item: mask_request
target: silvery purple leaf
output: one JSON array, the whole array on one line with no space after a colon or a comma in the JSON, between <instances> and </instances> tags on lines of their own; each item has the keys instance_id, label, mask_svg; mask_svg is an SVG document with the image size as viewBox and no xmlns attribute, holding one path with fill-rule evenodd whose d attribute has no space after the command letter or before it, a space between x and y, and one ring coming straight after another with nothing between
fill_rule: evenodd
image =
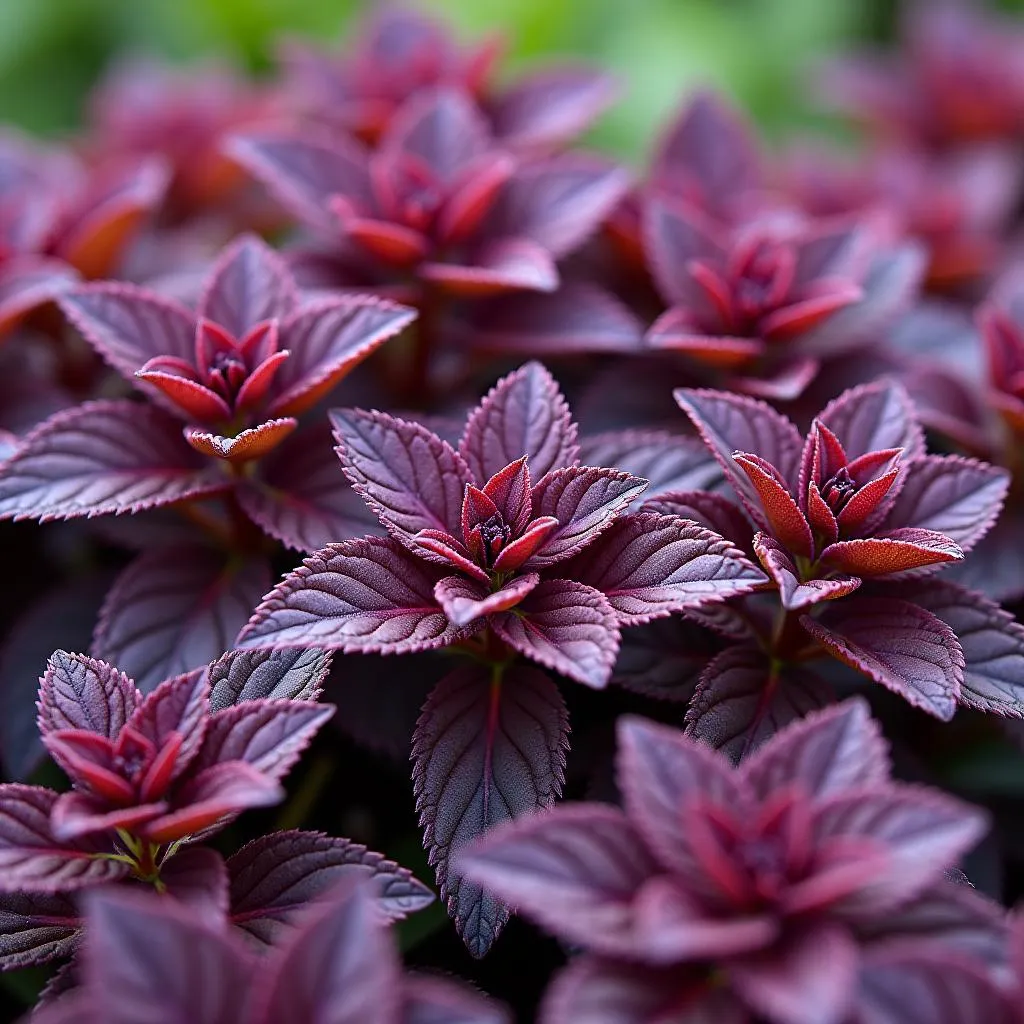
<instances>
[{"instance_id":1,"label":"silvery purple leaf","mask_svg":"<svg viewBox=\"0 0 1024 1024\"><path fill-rule=\"evenodd\" d=\"M133 680L112 665L78 654L57 650L50 657L39 687L38 726L41 736L63 729L85 729L110 739L115 739L142 699Z\"/></svg>"},{"instance_id":2,"label":"silvery purple leaf","mask_svg":"<svg viewBox=\"0 0 1024 1024\"><path fill-rule=\"evenodd\" d=\"M245 701L264 700L316 701L322 692L323 684L331 665L331 654L314 648L310 649L258 650L247 651L231 650L209 665L208 676L211 687L209 699L211 712L216 712Z\"/></svg>"},{"instance_id":3,"label":"silvery purple leaf","mask_svg":"<svg viewBox=\"0 0 1024 1024\"><path fill-rule=\"evenodd\" d=\"M0 970L6 971L66 958L75 950L82 923L81 915L72 898L62 893L37 893L14 892L0 894Z\"/></svg>"}]
</instances>

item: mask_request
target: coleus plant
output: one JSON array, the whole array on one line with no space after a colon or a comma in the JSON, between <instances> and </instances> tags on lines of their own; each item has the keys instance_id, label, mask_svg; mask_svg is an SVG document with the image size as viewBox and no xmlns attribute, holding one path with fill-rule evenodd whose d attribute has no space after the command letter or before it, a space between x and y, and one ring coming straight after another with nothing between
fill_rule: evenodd
<instances>
[{"instance_id":1,"label":"coleus plant","mask_svg":"<svg viewBox=\"0 0 1024 1024\"><path fill-rule=\"evenodd\" d=\"M1024 636L1009 616L982 595L931 577L944 565L961 560L994 523L1006 494L1009 479L1003 470L964 457L928 455L907 393L895 382L883 381L849 390L819 413L805 439L791 422L763 402L730 393L682 389L675 395L722 469L739 504L720 494L693 492L661 495L646 506L659 512L691 516L755 555L771 580L771 590L730 600L706 613L689 609L686 614L722 635L719 653L700 673L695 693L681 678L678 698L693 697L687 717L690 730L737 754L759 742L786 721L830 700L831 687L810 667L821 658L834 658L940 719L950 719L959 704L1014 717L1024 714L1018 671L1024 664ZM655 650L666 639L647 635Z\"/></svg>"},{"instance_id":2,"label":"coleus plant","mask_svg":"<svg viewBox=\"0 0 1024 1024\"><path fill-rule=\"evenodd\" d=\"M139 286L109 282L78 286L62 297L62 308L88 341L147 400L103 399L61 411L28 434L0 472L0 517L47 520L139 513L168 505L193 528L172 534L172 546L160 546L158 531L115 584L101 615L93 653L124 666L146 690L167 676L203 665L223 651L269 583L268 537L300 550L313 550L328 541L367 532L359 506L335 466L326 424L307 416L304 430L298 421L358 364L413 319L412 310L375 297L340 295L305 299L277 254L256 237L242 236L225 250L209 272L195 311Z\"/></svg>"},{"instance_id":3,"label":"coleus plant","mask_svg":"<svg viewBox=\"0 0 1024 1024\"><path fill-rule=\"evenodd\" d=\"M403 973L395 946L366 886L350 880L342 883L303 913L290 934L263 956L257 956L214 914L198 915L173 903L134 893L95 893L88 898L81 988L54 1001L31 1019L42 1024L127 1024L145 1019L153 1024L173 1024L185 1020L203 1024L312 1024L329 1021L339 1024L424 1024L434 1021L455 1024L506 1024L508 1017L504 1009L467 987L446 979Z\"/></svg>"},{"instance_id":4,"label":"coleus plant","mask_svg":"<svg viewBox=\"0 0 1024 1024\"><path fill-rule=\"evenodd\" d=\"M616 769L623 807L594 803L569 804L501 826L465 850L460 858L467 875L500 895L545 929L583 951L552 982L539 1017L543 1024L649 1024L669 1020L788 1024L845 1024L853 1020L894 1024L1008 1019L1003 1012L986 1017L1003 1004L992 973L1005 958L1002 908L943 875L986 831L985 814L942 793L890 780L887 748L863 701L856 698L790 726L735 768L720 754L676 730L631 715L619 719Z\"/></svg>"},{"instance_id":5,"label":"coleus plant","mask_svg":"<svg viewBox=\"0 0 1024 1024\"><path fill-rule=\"evenodd\" d=\"M237 641L244 648L316 646L348 653L410 654L444 648L473 660L445 677L429 695L413 745L418 806L444 898L472 953L484 954L507 918L507 909L461 883L447 866L452 851L493 822L551 802L560 792L568 727L558 688L544 673L517 663L520 657L591 687L604 687L612 673L622 626L643 623L754 590L766 579L750 561L717 534L678 516L627 511L647 482L626 472L578 465L577 429L553 379L540 364L531 363L502 379L469 416L457 450L425 427L375 411L343 410L331 412L343 470L390 535L328 545L288 576L262 601Z\"/></svg>"}]
</instances>

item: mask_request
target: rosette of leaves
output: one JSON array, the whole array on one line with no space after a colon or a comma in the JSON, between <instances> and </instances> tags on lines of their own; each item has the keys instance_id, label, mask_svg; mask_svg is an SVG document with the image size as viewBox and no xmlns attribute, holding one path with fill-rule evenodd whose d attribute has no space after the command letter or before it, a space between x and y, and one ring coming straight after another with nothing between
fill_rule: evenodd
<instances>
[{"instance_id":1,"label":"rosette of leaves","mask_svg":"<svg viewBox=\"0 0 1024 1024\"><path fill-rule=\"evenodd\" d=\"M467 986L445 979L404 973L395 946L366 886L347 880L305 911L290 934L260 957L254 954L217 914L199 915L169 901L127 892L92 894L87 901L81 988L57 999L32 1017L41 1024L126 1024L144 1019L159 1024L188 1020L212 1024L306 1024L328 1020L348 1024L427 1024L432 1020L471 1024L507 1024L504 1010Z\"/></svg>"},{"instance_id":2,"label":"rosette of leaves","mask_svg":"<svg viewBox=\"0 0 1024 1024\"><path fill-rule=\"evenodd\" d=\"M652 509L694 517L755 554L772 581L771 591L732 600L706 613L686 613L720 636L711 645L719 654L702 669L692 665L680 675L677 699L693 698L687 717L691 731L736 754L760 742L787 721L831 700L832 688L813 669L817 660L830 657L883 685L930 714L948 721L959 704L1016 718L1024 714L1021 672L1024 668L1024 634L1008 614L983 596L933 576L942 566L960 561L996 520L1008 487L1006 471L968 458L925 454L923 437L906 394L896 383L881 382L848 390L821 412L805 440L788 420L762 402L724 392L681 390L676 396L725 473L737 501L720 494L682 493L665 495L649 503ZM665 644L666 657L683 638L648 632L636 639L655 660ZM696 692L686 686L697 668Z\"/></svg>"},{"instance_id":3,"label":"rosette of leaves","mask_svg":"<svg viewBox=\"0 0 1024 1024\"><path fill-rule=\"evenodd\" d=\"M386 3L369 14L340 53L331 53L297 40L288 40L282 49L284 95L303 116L371 142L382 137L406 99L436 86L455 85L470 95L485 114L495 137L503 147L518 151L537 151L560 147L585 130L612 100L616 88L610 75L579 65L558 65L516 78L509 86L496 86L492 80L505 43L499 35L466 46L457 41L448 25L421 12Z\"/></svg>"},{"instance_id":4,"label":"rosette of leaves","mask_svg":"<svg viewBox=\"0 0 1024 1024\"><path fill-rule=\"evenodd\" d=\"M283 795L279 783L334 708L316 703L331 660L323 651L229 652L206 669L171 680L143 699L126 675L103 662L58 651L51 658L40 686L39 729L49 754L71 779L72 789L63 795L37 786L0 785L0 860L4 867L0 909L0 969L7 970L69 957L80 944L83 921L78 897L83 890L111 882L154 890L189 906L192 912L226 917L256 950L279 942L290 930L296 913L346 877L359 876L372 880L382 912L396 920L429 904L434 896L405 869L356 843L315 832L283 831L261 836L225 860L201 843L246 807L270 804Z\"/></svg>"},{"instance_id":5,"label":"rosette of leaves","mask_svg":"<svg viewBox=\"0 0 1024 1024\"><path fill-rule=\"evenodd\" d=\"M844 1024L851 1019L894 1024L1006 1020L993 972L1005 961L1005 927L1002 908L944 875L987 827L984 813L940 792L891 781L886 746L863 701L855 699L787 727L736 768L719 753L673 729L631 716L619 719L617 777L624 805L569 804L501 826L463 852L461 862L468 877L494 891L547 931L583 951L554 979L540 1013L541 1024L636 1024L672 1019L789 1024Z\"/></svg>"},{"instance_id":6,"label":"rosette of leaves","mask_svg":"<svg viewBox=\"0 0 1024 1024\"><path fill-rule=\"evenodd\" d=\"M470 415L457 450L423 426L373 411L343 410L332 413L342 466L353 486L384 525L390 536L329 545L309 558L262 601L238 641L243 648L319 647L351 653L410 654L440 649L472 659L443 678L428 698L412 744L420 818L448 907L473 954L484 954L507 918L507 909L461 882L447 867L451 851L494 822L552 802L560 790L567 738L566 710L553 680L520 658L594 688L607 684L618 650L620 629L749 592L765 582L760 570L717 534L681 517L627 510L647 482L627 472L580 465L576 427L553 379L541 365L532 362L502 380Z\"/></svg>"},{"instance_id":7,"label":"rosette of leaves","mask_svg":"<svg viewBox=\"0 0 1024 1024\"><path fill-rule=\"evenodd\" d=\"M268 537L300 550L313 550L330 540L366 533L368 520L335 466L327 425L304 416L341 378L413 319L412 310L373 297L342 295L304 300L277 254L253 236L243 236L226 249L208 274L196 311L134 285L101 282L76 288L63 297L63 309L97 351L143 394L145 403L129 398L93 401L59 412L32 431L0 472L0 517L45 520L129 514L171 506L164 520L143 520L134 543L144 549L115 582L102 610L92 653L123 665L146 691L165 677L203 665L224 650L270 583Z\"/></svg>"}]
</instances>

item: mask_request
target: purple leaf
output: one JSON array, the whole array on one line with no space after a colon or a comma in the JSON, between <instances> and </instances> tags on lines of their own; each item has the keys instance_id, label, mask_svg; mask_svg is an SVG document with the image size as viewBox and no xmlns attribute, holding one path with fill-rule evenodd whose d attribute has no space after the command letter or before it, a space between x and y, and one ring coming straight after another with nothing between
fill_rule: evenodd
<instances>
[{"instance_id":1,"label":"purple leaf","mask_svg":"<svg viewBox=\"0 0 1024 1024\"><path fill-rule=\"evenodd\" d=\"M686 609L751 591L764 581L764 575L727 541L687 520L653 513L636 513L623 518L611 526L597 543L562 567L563 574L603 592L618 616L620 625L636 625Z\"/></svg>"},{"instance_id":2,"label":"purple leaf","mask_svg":"<svg viewBox=\"0 0 1024 1024\"><path fill-rule=\"evenodd\" d=\"M97 856L101 849L87 840L66 842L55 839L51 826L51 815L59 794L45 788L18 784L0 785L0 891L28 893L52 893L96 885L121 878L128 870L127 864Z\"/></svg>"},{"instance_id":3,"label":"purple leaf","mask_svg":"<svg viewBox=\"0 0 1024 1024\"><path fill-rule=\"evenodd\" d=\"M538 573L530 573L513 579L496 591L491 592L478 581L462 576L447 576L438 581L434 589L434 594L449 619L457 626L465 626L481 617L504 611L517 605L536 587L540 580Z\"/></svg>"},{"instance_id":4,"label":"purple leaf","mask_svg":"<svg viewBox=\"0 0 1024 1024\"><path fill-rule=\"evenodd\" d=\"M288 268L278 254L257 236L247 234L241 236L222 251L208 276L198 307L198 315L224 328L236 339L242 339L256 324L274 319L282 320L298 306L298 293Z\"/></svg>"},{"instance_id":5,"label":"purple leaf","mask_svg":"<svg viewBox=\"0 0 1024 1024\"><path fill-rule=\"evenodd\" d=\"M642 231L644 250L651 273L660 294L671 307L668 316L674 319L674 308L682 309L699 299L688 284L687 265L696 260L720 259L723 249L717 226L697 209L684 203L653 197L644 204L642 215ZM758 344L755 340L746 344ZM664 323L660 321L655 330Z\"/></svg>"},{"instance_id":6,"label":"purple leaf","mask_svg":"<svg viewBox=\"0 0 1024 1024\"><path fill-rule=\"evenodd\" d=\"M821 622L804 615L800 624L834 657L903 697L910 703L945 721L954 716L964 673L964 657L954 632L932 613L910 602L891 598L850 598Z\"/></svg>"},{"instance_id":7,"label":"purple leaf","mask_svg":"<svg viewBox=\"0 0 1024 1024\"><path fill-rule=\"evenodd\" d=\"M174 759L172 779L180 776L195 756L203 742L209 719L209 684L204 672L192 672L165 681L156 687L135 710L128 722L129 727L151 742L156 750L160 750L173 733L180 737L180 747Z\"/></svg>"},{"instance_id":8,"label":"purple leaf","mask_svg":"<svg viewBox=\"0 0 1024 1024\"><path fill-rule=\"evenodd\" d=\"M562 579L549 579L542 582L511 610L492 615L489 624L494 633L512 648L531 660L588 686L600 688L607 684L618 651L619 629L615 612L601 592L576 582Z\"/></svg>"},{"instance_id":9,"label":"purple leaf","mask_svg":"<svg viewBox=\"0 0 1024 1024\"><path fill-rule=\"evenodd\" d=\"M551 516L560 524L550 533L540 548L525 564L527 568L548 566L576 554L595 540L646 487L646 480L613 470L577 466L551 471L538 481L532 491L533 517Z\"/></svg>"},{"instance_id":10,"label":"purple leaf","mask_svg":"<svg viewBox=\"0 0 1024 1024\"><path fill-rule=\"evenodd\" d=\"M377 517L369 510L341 472L334 452L329 423L317 422L292 434L260 462L258 474L244 480L235 492L243 509L266 533L292 548L311 553L332 542L384 532Z\"/></svg>"},{"instance_id":11,"label":"purple leaf","mask_svg":"<svg viewBox=\"0 0 1024 1024\"><path fill-rule=\"evenodd\" d=\"M205 548L171 548L143 553L123 572L105 600L94 640L93 654L125 669L144 692L152 690L160 681L207 664L232 645L232 639L245 622L250 611L271 584L267 565L259 560L227 560L223 555Z\"/></svg>"},{"instance_id":12,"label":"purple leaf","mask_svg":"<svg viewBox=\"0 0 1024 1024\"><path fill-rule=\"evenodd\" d=\"M9 259L0 278L0 336L8 334L15 327L34 309L57 298L78 282L78 274L62 260L41 257L23 256Z\"/></svg>"},{"instance_id":13,"label":"purple leaf","mask_svg":"<svg viewBox=\"0 0 1024 1024\"><path fill-rule=\"evenodd\" d=\"M13 970L69 957L75 949L82 924L81 918L73 900L65 894L21 893L0 894L0 971Z\"/></svg>"},{"instance_id":14,"label":"purple leaf","mask_svg":"<svg viewBox=\"0 0 1024 1024\"><path fill-rule=\"evenodd\" d=\"M641 695L677 702L689 702L700 677L709 662L721 649L721 642L710 631L678 617L657 620L624 630L619 654L611 682Z\"/></svg>"},{"instance_id":15,"label":"purple leaf","mask_svg":"<svg viewBox=\"0 0 1024 1024\"><path fill-rule=\"evenodd\" d=\"M84 656L56 650L50 658L39 688L38 725L40 734L45 736L57 730L70 729L86 730L113 740L132 715L141 699L133 680L113 666Z\"/></svg>"},{"instance_id":16,"label":"purple leaf","mask_svg":"<svg viewBox=\"0 0 1024 1024\"><path fill-rule=\"evenodd\" d=\"M484 956L510 916L506 905L466 878L451 860L466 843L499 823L549 806L561 792L569 721L558 688L544 673L526 666L513 666L493 680L482 667L468 666L450 673L432 691L417 725L412 754L417 805L431 864L436 867L441 896L472 956Z\"/></svg>"},{"instance_id":17,"label":"purple leaf","mask_svg":"<svg viewBox=\"0 0 1024 1024\"><path fill-rule=\"evenodd\" d=\"M787 549L772 537L760 532L754 537L754 549L762 565L777 585L780 603L789 612L809 607L819 603L844 597L860 587L862 581L857 576L843 575L832 575L828 578L817 578L801 582L799 570Z\"/></svg>"},{"instance_id":18,"label":"purple leaf","mask_svg":"<svg viewBox=\"0 0 1024 1024\"><path fill-rule=\"evenodd\" d=\"M910 527L932 530L949 537L966 553L985 535L994 523L1002 507L1009 485L1009 478L1005 470L962 457L925 455L910 464L902 487L882 524L886 530Z\"/></svg>"},{"instance_id":19,"label":"purple leaf","mask_svg":"<svg viewBox=\"0 0 1024 1024\"><path fill-rule=\"evenodd\" d=\"M510 1024L509 1016L505 1009L477 992L444 979L429 976L407 977L403 986L404 996L401 1024Z\"/></svg>"},{"instance_id":20,"label":"purple leaf","mask_svg":"<svg viewBox=\"0 0 1024 1024\"><path fill-rule=\"evenodd\" d=\"M274 416L293 416L305 411L330 392L339 381L387 340L403 330L415 317L415 310L369 296L342 296L324 299L308 304L281 324L279 348L291 353L276 374L273 387L276 395L267 413Z\"/></svg>"},{"instance_id":21,"label":"purple leaf","mask_svg":"<svg viewBox=\"0 0 1024 1024\"><path fill-rule=\"evenodd\" d=\"M124 400L89 402L56 415L28 435L20 449L0 470L0 514L3 518L48 520L131 512L216 493L229 486L229 480L183 440L179 423L157 409Z\"/></svg>"},{"instance_id":22,"label":"purple leaf","mask_svg":"<svg viewBox=\"0 0 1024 1024\"><path fill-rule=\"evenodd\" d=\"M521 289L546 293L554 292L559 284L559 274L551 256L543 247L527 239L511 238L489 243L475 254L472 266L440 262L426 262L419 265L418 274L451 295L472 298L487 297Z\"/></svg>"},{"instance_id":23,"label":"purple leaf","mask_svg":"<svg viewBox=\"0 0 1024 1024\"><path fill-rule=\"evenodd\" d=\"M322 726L335 712L333 705L321 705L313 702L285 700L244 702L215 713L209 718L201 748L189 769L193 773L231 761L242 761L269 777L278 781L285 776Z\"/></svg>"},{"instance_id":24,"label":"purple leaf","mask_svg":"<svg viewBox=\"0 0 1024 1024\"><path fill-rule=\"evenodd\" d=\"M294 927L297 917L308 904L320 899L344 879L366 878L371 880L376 891L378 905L390 919L399 920L433 902L433 894L406 869L350 840L330 837L318 832L284 831L263 836L246 845L229 859L231 920L260 947L278 946Z\"/></svg>"},{"instance_id":25,"label":"purple leaf","mask_svg":"<svg viewBox=\"0 0 1024 1024\"><path fill-rule=\"evenodd\" d=\"M816 418L837 436L850 461L866 453L895 448L904 448L904 461L924 455L924 438L912 403L902 386L890 381L880 381L851 388L830 403Z\"/></svg>"},{"instance_id":26,"label":"purple leaf","mask_svg":"<svg viewBox=\"0 0 1024 1024\"><path fill-rule=\"evenodd\" d=\"M318 646L331 650L366 653L399 653L443 647L457 639L460 631L449 622L432 593L439 574L407 553L397 542L382 537L330 545L306 559L300 567L289 575L261 602L238 638L238 645L245 648Z\"/></svg>"},{"instance_id":27,"label":"purple leaf","mask_svg":"<svg viewBox=\"0 0 1024 1024\"><path fill-rule=\"evenodd\" d=\"M553 378L540 363L530 362L498 382L469 417L459 448L475 479L481 483L525 455L529 458L528 467L532 478L538 481L551 470L575 465L578 460L577 429L571 418L568 407Z\"/></svg>"},{"instance_id":28,"label":"purple leaf","mask_svg":"<svg viewBox=\"0 0 1024 1024\"><path fill-rule=\"evenodd\" d=\"M178 850L161 864L160 877L169 895L178 901L187 905L197 916L204 917L214 926L222 925L228 913L228 876L225 862L217 852L209 848L197 846L186 846Z\"/></svg>"},{"instance_id":29,"label":"purple leaf","mask_svg":"<svg viewBox=\"0 0 1024 1024\"><path fill-rule=\"evenodd\" d=\"M813 672L800 668L788 668L782 672L773 669L768 657L759 650L739 646L728 648L711 661L702 674L686 716L687 734L723 752L736 762L760 747L786 726L810 712L825 706L834 699L830 687Z\"/></svg>"},{"instance_id":30,"label":"purple leaf","mask_svg":"<svg viewBox=\"0 0 1024 1024\"><path fill-rule=\"evenodd\" d=\"M355 410L331 410L331 420L339 446L338 453L348 479L390 532L411 546L413 536L421 530L431 529L459 535L461 531L461 511L465 486L472 481L469 469L459 454L424 426L380 413Z\"/></svg>"},{"instance_id":31,"label":"purple leaf","mask_svg":"<svg viewBox=\"0 0 1024 1024\"><path fill-rule=\"evenodd\" d=\"M258 700L281 700L314 701L320 696L324 681L331 666L331 655L319 649L302 650L287 649L275 651L258 650L248 651L231 650L209 665L208 677L211 687L209 699L210 711L217 712L242 702Z\"/></svg>"},{"instance_id":32,"label":"purple leaf","mask_svg":"<svg viewBox=\"0 0 1024 1024\"><path fill-rule=\"evenodd\" d=\"M659 513L692 520L707 529L719 534L745 552L754 553L754 529L742 509L735 500L720 494L700 491L672 491L652 500L645 500L639 511Z\"/></svg>"}]
</instances>

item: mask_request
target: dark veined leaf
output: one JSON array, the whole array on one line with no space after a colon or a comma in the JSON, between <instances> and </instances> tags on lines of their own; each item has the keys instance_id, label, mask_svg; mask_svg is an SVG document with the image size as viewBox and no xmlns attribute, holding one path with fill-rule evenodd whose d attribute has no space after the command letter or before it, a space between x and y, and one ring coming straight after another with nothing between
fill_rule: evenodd
<instances>
[{"instance_id":1,"label":"dark veined leaf","mask_svg":"<svg viewBox=\"0 0 1024 1024\"><path fill-rule=\"evenodd\" d=\"M93 644L93 655L123 668L145 693L153 689L160 681L205 665L232 646L232 640L270 584L269 568L263 560L228 561L223 555L207 548L158 549L140 555L121 575L104 602Z\"/></svg>"},{"instance_id":2,"label":"dark veined leaf","mask_svg":"<svg viewBox=\"0 0 1024 1024\"><path fill-rule=\"evenodd\" d=\"M443 647L461 635L444 614L432 592L441 573L407 552L398 542L387 538L369 538L328 546L306 559L300 567L289 575L259 604L236 644L243 648L317 646L330 650L366 653L399 653Z\"/></svg>"},{"instance_id":3,"label":"dark veined leaf","mask_svg":"<svg viewBox=\"0 0 1024 1024\"><path fill-rule=\"evenodd\" d=\"M208 673L211 688L209 700L211 712L215 712L244 701L263 700L280 700L315 701L321 694L324 681L331 666L331 655L324 650L304 649L229 651L211 664Z\"/></svg>"},{"instance_id":4,"label":"dark veined leaf","mask_svg":"<svg viewBox=\"0 0 1024 1024\"><path fill-rule=\"evenodd\" d=\"M130 513L178 501L217 493L229 486L228 479L183 440L180 423L156 408L123 400L88 402L51 417L26 437L20 449L0 470L0 518L52 520L94 515Z\"/></svg>"},{"instance_id":5,"label":"dark veined leaf","mask_svg":"<svg viewBox=\"0 0 1024 1024\"><path fill-rule=\"evenodd\" d=\"M687 734L722 751L734 761L738 761L759 747L786 726L834 700L831 687L813 672L799 668L774 669L764 653L758 649L736 646L727 649L710 662L702 674L691 705L686 714Z\"/></svg>"},{"instance_id":6,"label":"dark veined leaf","mask_svg":"<svg viewBox=\"0 0 1024 1024\"><path fill-rule=\"evenodd\" d=\"M499 823L549 806L560 794L568 740L568 715L556 685L542 672L526 666L513 666L494 679L481 667L467 666L447 675L432 692L419 719L412 752L417 806L431 863L436 867L441 896L472 956L484 956L510 916L508 906L463 876L452 861L462 846Z\"/></svg>"},{"instance_id":7,"label":"dark veined leaf","mask_svg":"<svg viewBox=\"0 0 1024 1024\"><path fill-rule=\"evenodd\" d=\"M536 481L552 470L575 465L578 460L577 429L571 418L568 407L553 378L540 363L530 362L498 382L469 417L459 450L477 481L481 483L526 454L531 478Z\"/></svg>"},{"instance_id":8,"label":"dark veined leaf","mask_svg":"<svg viewBox=\"0 0 1024 1024\"><path fill-rule=\"evenodd\" d=\"M620 651L613 674L612 683L646 696L678 702L689 702L700 677L711 659L721 651L722 643L712 632L680 617L669 617L625 629L622 634Z\"/></svg>"},{"instance_id":9,"label":"dark veined leaf","mask_svg":"<svg viewBox=\"0 0 1024 1024\"><path fill-rule=\"evenodd\" d=\"M63 893L14 893L0 893L0 970L13 970L68 957L74 951L82 923L80 914L73 899Z\"/></svg>"},{"instance_id":10,"label":"dark veined leaf","mask_svg":"<svg viewBox=\"0 0 1024 1024\"><path fill-rule=\"evenodd\" d=\"M805 629L834 657L898 694L912 704L943 720L951 720L956 708L964 673L964 657L955 633L934 614L911 602L889 598L865 598L851 597L843 601L840 607L817 620L804 616L800 620Z\"/></svg>"},{"instance_id":11,"label":"dark veined leaf","mask_svg":"<svg viewBox=\"0 0 1024 1024\"><path fill-rule=\"evenodd\" d=\"M296 915L346 878L369 878L374 886L379 906L392 919L400 919L428 905L434 898L433 893L406 869L359 844L319 833L292 830L263 836L246 845L229 859L231 921L261 946L277 946L291 929Z\"/></svg>"},{"instance_id":12,"label":"dark veined leaf","mask_svg":"<svg viewBox=\"0 0 1024 1024\"><path fill-rule=\"evenodd\" d=\"M44 736L57 730L66 729L87 730L110 739L115 739L138 705L140 698L133 680L112 665L78 654L57 650L50 657L39 688L38 722L39 732Z\"/></svg>"},{"instance_id":13,"label":"dark veined leaf","mask_svg":"<svg viewBox=\"0 0 1024 1024\"><path fill-rule=\"evenodd\" d=\"M891 381L880 381L851 388L828 404L817 418L837 436L850 460L870 452L894 448L904 448L904 459L916 458L924 454L924 440L912 402L902 387Z\"/></svg>"}]
</instances>

